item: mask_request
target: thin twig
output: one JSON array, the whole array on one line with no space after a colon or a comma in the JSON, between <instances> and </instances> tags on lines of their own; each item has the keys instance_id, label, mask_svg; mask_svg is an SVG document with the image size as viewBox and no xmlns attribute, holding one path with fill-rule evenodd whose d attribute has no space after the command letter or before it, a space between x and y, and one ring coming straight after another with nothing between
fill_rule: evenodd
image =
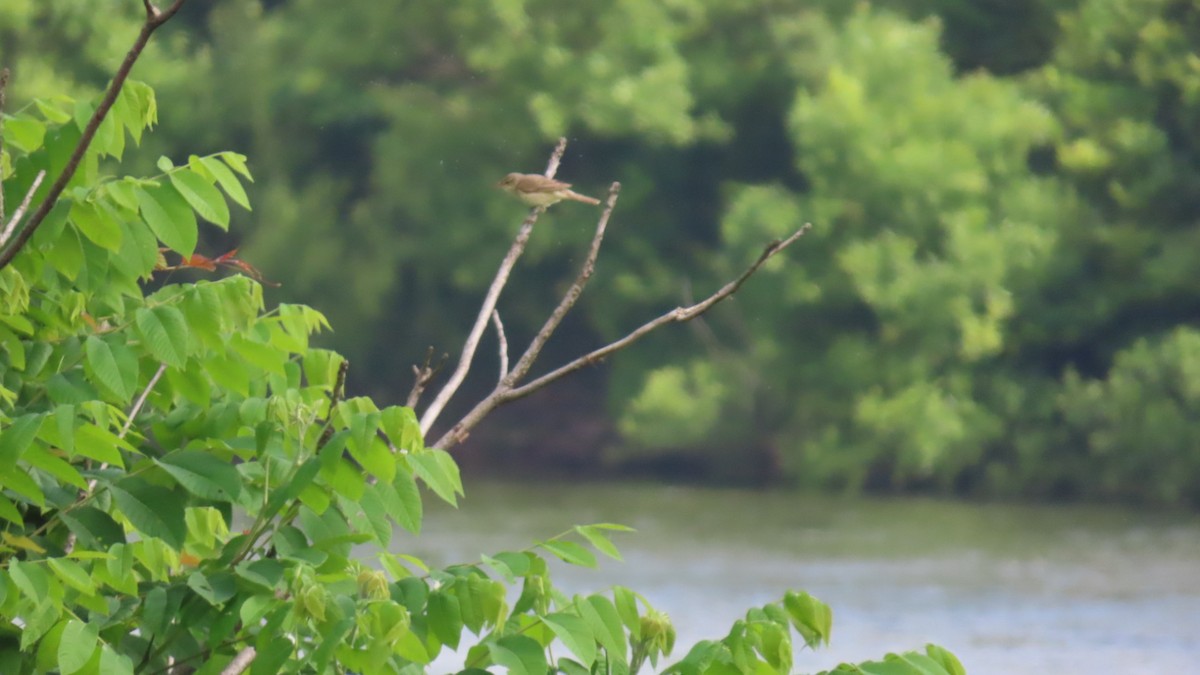
<instances>
[{"instance_id":1,"label":"thin twig","mask_svg":"<svg viewBox=\"0 0 1200 675\"><path fill-rule=\"evenodd\" d=\"M503 382L508 373L509 359L508 350L508 346L503 324L497 309L492 311L492 321L497 333L500 366L499 371L499 382Z\"/></svg>"},{"instance_id":2,"label":"thin twig","mask_svg":"<svg viewBox=\"0 0 1200 675\"><path fill-rule=\"evenodd\" d=\"M505 381L507 387L512 387L526 375L539 355L544 345L577 301L587 283L594 272L595 265L611 214L616 204L620 189L620 182L613 182L609 190L604 209L599 220L586 258L577 277L553 312L542 327Z\"/></svg>"},{"instance_id":3,"label":"thin twig","mask_svg":"<svg viewBox=\"0 0 1200 675\"><path fill-rule=\"evenodd\" d=\"M444 366L448 358L448 354L443 353L440 360L436 366L431 365L434 353L434 347L429 345L424 362L424 366L419 367L413 364L414 382L406 400L405 405L410 408L415 408L429 383Z\"/></svg>"},{"instance_id":4,"label":"thin twig","mask_svg":"<svg viewBox=\"0 0 1200 675\"><path fill-rule=\"evenodd\" d=\"M135 419L143 407L151 392L165 372L167 365L162 362L130 410L126 421L118 435L118 439L124 439L130 431ZM98 483L98 478L93 478L88 481L86 489L80 492L79 502L86 500L94 491ZM64 552L69 555L73 550L76 543L75 531L70 531L64 543ZM102 463L98 469L102 470L108 467L108 463Z\"/></svg>"},{"instance_id":5,"label":"thin twig","mask_svg":"<svg viewBox=\"0 0 1200 675\"><path fill-rule=\"evenodd\" d=\"M117 437L123 440L132 427L134 420L144 405L149 395L165 372L167 365L163 362L156 371L131 409L124 426Z\"/></svg>"},{"instance_id":6,"label":"thin twig","mask_svg":"<svg viewBox=\"0 0 1200 675\"><path fill-rule=\"evenodd\" d=\"M0 247L6 244L12 235L15 227L24 216L34 195L39 188L46 174L45 170L39 170L32 183L18 207L13 213L11 219L4 225L3 230L0 234Z\"/></svg>"},{"instance_id":7,"label":"thin twig","mask_svg":"<svg viewBox=\"0 0 1200 675\"><path fill-rule=\"evenodd\" d=\"M653 331L667 324L688 321L702 314L719 302L735 293L749 277L756 273L766 261L792 244L810 229L811 224L806 224L782 241L775 241L766 246L756 261L739 276L702 301L689 306L676 308L644 324L622 338L576 359L522 386L510 388L500 386L479 403L436 442L432 447L447 449L462 441L474 426L499 405L524 397L573 372L602 360L611 354L628 347Z\"/></svg>"},{"instance_id":8,"label":"thin twig","mask_svg":"<svg viewBox=\"0 0 1200 675\"><path fill-rule=\"evenodd\" d=\"M464 345L458 365L447 382L421 417L420 426L422 434L426 435L453 395L457 392L468 372L474 355L492 312L515 264L524 251L534 225L545 210L543 206L533 207L522 224L508 252L502 261L489 288L480 311ZM567 142L565 137L560 139L550 159L545 175L551 178L555 175Z\"/></svg>"},{"instance_id":9,"label":"thin twig","mask_svg":"<svg viewBox=\"0 0 1200 675\"><path fill-rule=\"evenodd\" d=\"M17 233L14 241L0 252L0 270L8 266L16 255L26 244L45 219L72 178L89 147L99 127L115 102L131 70L144 49L154 31L176 14L186 0L175 0L167 10L160 10L148 0L143 0L147 15L138 36L126 56L84 130L62 172L55 180L45 197L34 212L28 223Z\"/></svg>"},{"instance_id":10,"label":"thin twig","mask_svg":"<svg viewBox=\"0 0 1200 675\"><path fill-rule=\"evenodd\" d=\"M221 671L220 675L241 675L245 670L252 663L256 656L256 649L252 646L248 646L241 650L229 664Z\"/></svg>"},{"instance_id":11,"label":"thin twig","mask_svg":"<svg viewBox=\"0 0 1200 675\"><path fill-rule=\"evenodd\" d=\"M0 157L3 157L4 143L3 137L4 123L4 119L3 114L6 102L6 91L10 73L9 69L6 67L0 70ZM3 190L3 176L0 172L0 222L4 222L5 216L5 208Z\"/></svg>"},{"instance_id":12,"label":"thin twig","mask_svg":"<svg viewBox=\"0 0 1200 675\"><path fill-rule=\"evenodd\" d=\"M328 395L329 404L325 418L321 423L324 428L316 446L319 452L329 442L334 432L334 427L330 422L339 402L344 399L346 378L350 364L349 360L343 359L339 365L334 384Z\"/></svg>"}]
</instances>

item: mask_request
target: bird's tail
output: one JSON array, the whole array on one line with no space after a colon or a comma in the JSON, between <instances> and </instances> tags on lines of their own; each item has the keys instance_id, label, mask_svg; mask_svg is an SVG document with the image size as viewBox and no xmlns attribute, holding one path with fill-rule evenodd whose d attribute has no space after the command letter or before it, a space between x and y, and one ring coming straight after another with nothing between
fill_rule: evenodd
<instances>
[{"instance_id":1,"label":"bird's tail","mask_svg":"<svg viewBox=\"0 0 1200 675\"><path fill-rule=\"evenodd\" d=\"M595 198L580 194L570 190L566 190L564 196L569 199L592 205L599 205L601 201Z\"/></svg>"}]
</instances>

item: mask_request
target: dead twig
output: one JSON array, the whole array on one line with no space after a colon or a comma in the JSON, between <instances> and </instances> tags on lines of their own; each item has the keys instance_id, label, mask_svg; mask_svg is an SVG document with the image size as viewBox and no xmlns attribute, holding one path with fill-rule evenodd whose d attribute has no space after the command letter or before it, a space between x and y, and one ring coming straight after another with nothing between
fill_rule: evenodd
<instances>
[{"instance_id":1,"label":"dead twig","mask_svg":"<svg viewBox=\"0 0 1200 675\"><path fill-rule=\"evenodd\" d=\"M8 68L4 68L0 70L0 156L3 156L4 142L3 138L4 122L3 114L6 102L6 93L10 72ZM4 222L5 216L5 210L3 190L3 177L0 173L0 223Z\"/></svg>"},{"instance_id":2,"label":"dead twig","mask_svg":"<svg viewBox=\"0 0 1200 675\"><path fill-rule=\"evenodd\" d=\"M499 381L502 382L508 373L509 358L507 341L503 324L497 309L492 311L492 321L497 333L499 358L500 362L499 375Z\"/></svg>"},{"instance_id":3,"label":"dead twig","mask_svg":"<svg viewBox=\"0 0 1200 675\"><path fill-rule=\"evenodd\" d=\"M412 369L415 377L413 386L408 395L405 405L410 408L415 408L429 383L444 366L448 359L448 354L443 353L441 358L436 366L431 365L434 352L434 347L430 345L425 356L424 365L420 367L413 365Z\"/></svg>"},{"instance_id":4,"label":"dead twig","mask_svg":"<svg viewBox=\"0 0 1200 675\"><path fill-rule=\"evenodd\" d=\"M256 649L252 646L248 646L241 650L229 664L221 671L220 675L241 675L251 664L256 656Z\"/></svg>"},{"instance_id":5,"label":"dead twig","mask_svg":"<svg viewBox=\"0 0 1200 675\"><path fill-rule=\"evenodd\" d=\"M24 216L31 202L34 195L39 188L46 174L45 170L39 170L21 202L8 221L4 226L2 232L0 232L0 247L3 247L11 237L14 230L18 223Z\"/></svg>"},{"instance_id":6,"label":"dead twig","mask_svg":"<svg viewBox=\"0 0 1200 675\"><path fill-rule=\"evenodd\" d=\"M492 312L515 264L524 251L535 223L546 208L539 206L532 209L522 224L508 252L502 261L489 288L480 311L464 345L462 354L454 372L419 420L422 434L427 434L450 399L457 392L468 372L474 355ZM548 164L545 175L551 178L555 175L567 142L565 138L560 138Z\"/></svg>"},{"instance_id":7,"label":"dead twig","mask_svg":"<svg viewBox=\"0 0 1200 675\"><path fill-rule=\"evenodd\" d=\"M610 217L615 207L621 186L619 182L614 182L610 187L603 211L599 220L586 258L576 278L558 305L542 327L505 381L506 386L511 387L525 376L539 355L542 348L576 302L593 273Z\"/></svg>"},{"instance_id":8,"label":"dead twig","mask_svg":"<svg viewBox=\"0 0 1200 675\"><path fill-rule=\"evenodd\" d=\"M806 224L785 239L775 241L766 246L757 259L740 275L700 302L688 306L675 308L644 324L620 339L580 357L522 386L510 386L503 382L494 391L481 401L446 433L431 446L447 450L464 440L472 428L498 406L528 395L567 375L587 366L599 362L611 354L630 346L648 334L670 323L686 322L706 312L719 302L734 294L768 260L795 242L810 229L811 224Z\"/></svg>"},{"instance_id":9,"label":"dead twig","mask_svg":"<svg viewBox=\"0 0 1200 675\"><path fill-rule=\"evenodd\" d=\"M146 13L146 18L134 43L129 50L83 132L62 172L56 179L26 225L18 231L12 242L0 251L0 270L8 266L33 235L45 219L72 178L89 147L99 127L115 102L129 74L154 32L177 13L186 0L174 0L168 9L160 10L149 0L142 0Z\"/></svg>"}]
</instances>

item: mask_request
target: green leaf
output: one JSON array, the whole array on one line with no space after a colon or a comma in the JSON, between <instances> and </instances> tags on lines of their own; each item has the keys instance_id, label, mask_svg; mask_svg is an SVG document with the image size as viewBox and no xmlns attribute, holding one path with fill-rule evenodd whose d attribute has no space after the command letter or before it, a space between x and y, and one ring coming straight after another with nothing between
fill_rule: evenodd
<instances>
[{"instance_id":1,"label":"green leaf","mask_svg":"<svg viewBox=\"0 0 1200 675\"><path fill-rule=\"evenodd\" d=\"M143 219L157 238L170 248L184 256L190 257L194 252L198 238L198 230L194 212L181 195L173 187L161 186L139 186L135 192Z\"/></svg>"},{"instance_id":2,"label":"green leaf","mask_svg":"<svg viewBox=\"0 0 1200 675\"><path fill-rule=\"evenodd\" d=\"M227 231L230 220L229 208L220 192L207 180L199 174L189 169L180 169L170 174L170 180L176 189L196 212L203 218Z\"/></svg>"},{"instance_id":3,"label":"green leaf","mask_svg":"<svg viewBox=\"0 0 1200 675\"><path fill-rule=\"evenodd\" d=\"M242 175L248 180L253 181L253 178L247 167L245 156L235 152L225 151L217 155L221 159L232 169Z\"/></svg>"},{"instance_id":4,"label":"green leaf","mask_svg":"<svg viewBox=\"0 0 1200 675\"><path fill-rule=\"evenodd\" d=\"M283 665L291 655L293 648L292 642L285 637L276 637L259 650L250 668L250 675L276 675L283 671Z\"/></svg>"},{"instance_id":5,"label":"green leaf","mask_svg":"<svg viewBox=\"0 0 1200 675\"><path fill-rule=\"evenodd\" d=\"M235 569L236 574L250 582L264 587L270 590L274 590L283 578L284 572L284 566L275 559L260 559L249 562L239 563Z\"/></svg>"},{"instance_id":6,"label":"green leaf","mask_svg":"<svg viewBox=\"0 0 1200 675\"><path fill-rule=\"evenodd\" d=\"M58 621L62 612L61 602L48 598L41 598L37 607L25 618L25 625L20 634L20 650L26 651L47 633Z\"/></svg>"},{"instance_id":7,"label":"green leaf","mask_svg":"<svg viewBox=\"0 0 1200 675\"><path fill-rule=\"evenodd\" d=\"M106 429L90 424L85 424L75 428L75 447L77 455L86 457L115 466L124 467L124 460L118 448L127 445L116 436Z\"/></svg>"},{"instance_id":8,"label":"green leaf","mask_svg":"<svg viewBox=\"0 0 1200 675\"><path fill-rule=\"evenodd\" d=\"M46 127L44 123L32 118L21 116L5 119L3 126L3 135L6 142L26 153L31 153L42 147L45 137Z\"/></svg>"},{"instance_id":9,"label":"green leaf","mask_svg":"<svg viewBox=\"0 0 1200 675\"><path fill-rule=\"evenodd\" d=\"M947 650L937 645L931 644L926 644L926 654L950 675L967 675L967 672L958 658L953 654Z\"/></svg>"},{"instance_id":10,"label":"green leaf","mask_svg":"<svg viewBox=\"0 0 1200 675\"><path fill-rule=\"evenodd\" d=\"M576 597L574 603L576 609L592 631L600 645L605 648L610 659L616 660L623 664L627 662L625 633L619 616L613 604L605 596L593 595L586 598Z\"/></svg>"},{"instance_id":11,"label":"green leaf","mask_svg":"<svg viewBox=\"0 0 1200 675\"><path fill-rule=\"evenodd\" d=\"M182 548L186 535L186 528L183 496L177 492L165 488L150 484L139 478L129 476L109 488L118 506L136 529L148 536L160 538L177 551Z\"/></svg>"},{"instance_id":12,"label":"green leaf","mask_svg":"<svg viewBox=\"0 0 1200 675\"><path fill-rule=\"evenodd\" d=\"M507 668L510 675L545 675L549 669L549 665L542 647L536 641L529 637L521 635L513 635L501 638L494 642L488 642L487 646L492 659L496 663Z\"/></svg>"},{"instance_id":13,"label":"green leaf","mask_svg":"<svg viewBox=\"0 0 1200 675\"><path fill-rule=\"evenodd\" d=\"M125 543L125 534L123 529L105 512L90 506L84 506L70 510L64 510L59 515L70 531L75 534L79 541L89 548L93 549L106 550L112 545Z\"/></svg>"},{"instance_id":14,"label":"green leaf","mask_svg":"<svg viewBox=\"0 0 1200 675\"><path fill-rule=\"evenodd\" d=\"M420 533L423 516L423 505L417 485L411 474L401 469L396 474L392 483L401 508L396 511L389 510L389 514L405 529L414 534Z\"/></svg>"},{"instance_id":15,"label":"green leaf","mask_svg":"<svg viewBox=\"0 0 1200 675\"><path fill-rule=\"evenodd\" d=\"M119 251L122 241L122 229L118 221L114 219L110 213L88 202L76 202L72 204L69 217L84 236L102 248L112 251Z\"/></svg>"},{"instance_id":16,"label":"green leaf","mask_svg":"<svg viewBox=\"0 0 1200 675\"><path fill-rule=\"evenodd\" d=\"M114 347L104 340L93 335L89 336L85 344L87 363L90 368L90 372L97 382L113 393L123 402L128 402L132 397L131 387L128 387L117 359L118 355Z\"/></svg>"},{"instance_id":17,"label":"green leaf","mask_svg":"<svg viewBox=\"0 0 1200 675\"><path fill-rule=\"evenodd\" d=\"M24 527L24 521L12 500L0 493L0 517L13 523L20 527ZM1 605L3 600L0 600Z\"/></svg>"},{"instance_id":18,"label":"green leaf","mask_svg":"<svg viewBox=\"0 0 1200 675\"><path fill-rule=\"evenodd\" d=\"M573 529L581 535L599 551L604 554L621 562L622 558L618 550L603 532L595 526L577 526Z\"/></svg>"},{"instance_id":19,"label":"green leaf","mask_svg":"<svg viewBox=\"0 0 1200 675\"><path fill-rule=\"evenodd\" d=\"M457 495L463 494L461 479L457 465L447 452L439 449L428 449L408 455L408 459L411 463L415 472L438 496L451 505L457 505Z\"/></svg>"},{"instance_id":20,"label":"green leaf","mask_svg":"<svg viewBox=\"0 0 1200 675\"><path fill-rule=\"evenodd\" d=\"M58 665L62 675L69 675L83 668L91 658L97 647L98 633L97 628L94 624L81 622L77 619L70 619L63 630L58 652Z\"/></svg>"},{"instance_id":21,"label":"green leaf","mask_svg":"<svg viewBox=\"0 0 1200 675\"><path fill-rule=\"evenodd\" d=\"M592 663L596 656L596 639L586 620L576 614L557 612L540 618L555 634L572 653L579 657L582 663Z\"/></svg>"},{"instance_id":22,"label":"green leaf","mask_svg":"<svg viewBox=\"0 0 1200 675\"><path fill-rule=\"evenodd\" d=\"M235 501L241 492L242 481L237 469L227 461L205 452L194 450L182 449L170 453L154 461L190 492L201 498L231 502Z\"/></svg>"},{"instance_id":23,"label":"green leaf","mask_svg":"<svg viewBox=\"0 0 1200 675\"><path fill-rule=\"evenodd\" d=\"M454 649L457 649L461 635L463 624L458 598L442 589L429 594L427 608L427 618L431 629L440 641Z\"/></svg>"},{"instance_id":24,"label":"green leaf","mask_svg":"<svg viewBox=\"0 0 1200 675\"><path fill-rule=\"evenodd\" d=\"M144 344L154 358L177 368L184 367L188 354L188 330L186 321L180 309L170 306L159 306L154 308L140 308L135 315L135 322Z\"/></svg>"},{"instance_id":25,"label":"green leaf","mask_svg":"<svg viewBox=\"0 0 1200 675\"><path fill-rule=\"evenodd\" d=\"M212 606L221 606L236 594L237 589L234 579L234 575L227 571L209 575L197 571L188 576L187 585Z\"/></svg>"},{"instance_id":26,"label":"green leaf","mask_svg":"<svg viewBox=\"0 0 1200 675\"><path fill-rule=\"evenodd\" d=\"M411 453L415 453L424 449L419 423L414 412L411 408L398 406L391 406L381 411L381 425L385 434L397 449Z\"/></svg>"},{"instance_id":27,"label":"green leaf","mask_svg":"<svg viewBox=\"0 0 1200 675\"><path fill-rule=\"evenodd\" d=\"M28 414L16 418L6 427L0 429L0 467L13 467L22 456L35 438L41 425L43 416L39 414Z\"/></svg>"},{"instance_id":28,"label":"green leaf","mask_svg":"<svg viewBox=\"0 0 1200 675\"><path fill-rule=\"evenodd\" d=\"M832 621L832 613L829 607L806 592L797 592L789 591L784 597L784 606L792 620L793 624L808 646L814 648L822 644L828 644L830 636Z\"/></svg>"},{"instance_id":29,"label":"green leaf","mask_svg":"<svg viewBox=\"0 0 1200 675\"><path fill-rule=\"evenodd\" d=\"M596 566L597 560L593 554L581 545L570 541L551 540L539 542L538 546L546 550L565 562L575 565L592 568Z\"/></svg>"},{"instance_id":30,"label":"green leaf","mask_svg":"<svg viewBox=\"0 0 1200 675\"><path fill-rule=\"evenodd\" d=\"M101 656L99 664L99 675L134 675L134 665L132 660L127 656L117 653L108 644L102 646Z\"/></svg>"},{"instance_id":31,"label":"green leaf","mask_svg":"<svg viewBox=\"0 0 1200 675\"><path fill-rule=\"evenodd\" d=\"M224 191L232 200L247 210L251 210L251 206L246 193L241 183L229 168L214 157L203 157L198 159L199 163L213 176Z\"/></svg>"},{"instance_id":32,"label":"green leaf","mask_svg":"<svg viewBox=\"0 0 1200 675\"><path fill-rule=\"evenodd\" d=\"M9 572L10 576L20 592L30 600L39 601L47 596L49 587L49 581L45 571L38 563L24 562L14 559L10 561Z\"/></svg>"},{"instance_id":33,"label":"green leaf","mask_svg":"<svg viewBox=\"0 0 1200 675\"><path fill-rule=\"evenodd\" d=\"M90 576L79 563L67 558L52 558L47 561L50 567L60 579L68 585L85 594L90 595L95 593L96 587Z\"/></svg>"}]
</instances>

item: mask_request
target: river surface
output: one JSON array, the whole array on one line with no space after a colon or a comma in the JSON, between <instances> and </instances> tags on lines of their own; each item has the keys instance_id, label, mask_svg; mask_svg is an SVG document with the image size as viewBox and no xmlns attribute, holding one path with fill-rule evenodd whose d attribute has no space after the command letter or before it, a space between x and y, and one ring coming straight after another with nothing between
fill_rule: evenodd
<instances>
[{"instance_id":1,"label":"river surface","mask_svg":"<svg viewBox=\"0 0 1200 675\"><path fill-rule=\"evenodd\" d=\"M520 549L578 524L616 521L639 531L614 536L625 562L604 559L598 570L557 566L551 577L567 593L598 591L619 584L643 593L656 607L670 614L679 634L674 661L699 639L721 637L746 608L779 599L787 588L808 591L833 607L834 621L830 647L796 653L795 672L809 673L935 643L954 651L972 675L1200 673L1200 516L1097 507L982 505L928 500L843 499L768 492L667 487L648 484L483 483L467 480L467 497L458 510L428 502L422 536L401 535L392 548L419 555L435 565L479 560L479 554Z\"/></svg>"}]
</instances>

